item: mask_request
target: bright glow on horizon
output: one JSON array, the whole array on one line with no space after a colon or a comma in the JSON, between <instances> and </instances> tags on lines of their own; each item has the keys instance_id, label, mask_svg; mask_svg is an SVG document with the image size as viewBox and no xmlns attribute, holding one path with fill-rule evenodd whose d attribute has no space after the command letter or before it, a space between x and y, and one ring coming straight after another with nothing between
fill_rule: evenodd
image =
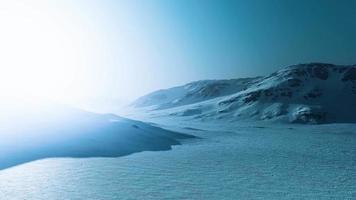
<instances>
[{"instance_id":1,"label":"bright glow on horizon","mask_svg":"<svg viewBox=\"0 0 356 200\"><path fill-rule=\"evenodd\" d=\"M1 28L0 35L0 94L2 98L20 98L35 99L40 98L63 101L78 98L85 94L80 92L85 90L85 86L79 84L82 82L81 77L88 75L85 71L86 60L90 53L86 48L85 41L88 40L82 30L66 19L56 13L54 7L44 1L0 1L0 24Z\"/></svg>"},{"instance_id":2,"label":"bright glow on horizon","mask_svg":"<svg viewBox=\"0 0 356 200\"><path fill-rule=\"evenodd\" d=\"M352 64L356 62L354 54L356 45L354 19L356 15L354 11L355 3L307 1L300 2L280 1L278 6L267 1L259 2L238 0L234 1L211 1L203 3L189 0L173 1L158 0L154 1L108 0L93 1L89 0L0 0L0 98L13 96L18 97L51 99L59 102L87 108L94 104L103 105L115 105L119 102L129 102L143 95L156 90L184 84L193 81L207 79L225 79L266 75L284 66L300 63L321 62L340 64Z\"/></svg>"}]
</instances>

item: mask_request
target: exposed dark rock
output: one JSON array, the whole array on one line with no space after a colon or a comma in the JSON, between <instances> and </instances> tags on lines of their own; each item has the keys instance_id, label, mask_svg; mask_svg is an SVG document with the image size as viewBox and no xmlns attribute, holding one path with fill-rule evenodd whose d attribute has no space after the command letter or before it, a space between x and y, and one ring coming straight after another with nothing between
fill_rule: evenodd
<instances>
[{"instance_id":1,"label":"exposed dark rock","mask_svg":"<svg viewBox=\"0 0 356 200\"><path fill-rule=\"evenodd\" d=\"M348 68L346 67L340 67L339 69L339 73L341 73L345 72Z\"/></svg>"},{"instance_id":2,"label":"exposed dark rock","mask_svg":"<svg viewBox=\"0 0 356 200\"><path fill-rule=\"evenodd\" d=\"M329 76L328 68L325 66L317 66L313 68L313 73L315 76L316 77L322 80L327 80Z\"/></svg>"},{"instance_id":3,"label":"exposed dark rock","mask_svg":"<svg viewBox=\"0 0 356 200\"><path fill-rule=\"evenodd\" d=\"M244 99L244 103L248 103L257 101L260 97L261 95L261 91L253 91L255 92L251 92L246 95Z\"/></svg>"},{"instance_id":4,"label":"exposed dark rock","mask_svg":"<svg viewBox=\"0 0 356 200\"><path fill-rule=\"evenodd\" d=\"M326 122L326 118L327 114L326 112L317 112L305 111L301 111L303 112L299 112L292 121L294 123L315 123L319 124L320 123L324 123Z\"/></svg>"},{"instance_id":5,"label":"exposed dark rock","mask_svg":"<svg viewBox=\"0 0 356 200\"><path fill-rule=\"evenodd\" d=\"M263 90L265 96L272 96L273 94L273 93L272 89L265 89L267 90Z\"/></svg>"},{"instance_id":6,"label":"exposed dark rock","mask_svg":"<svg viewBox=\"0 0 356 200\"><path fill-rule=\"evenodd\" d=\"M315 62L317 63L311 63L312 65L317 66L324 66L330 68L336 66L334 64L326 63L321 63Z\"/></svg>"},{"instance_id":7,"label":"exposed dark rock","mask_svg":"<svg viewBox=\"0 0 356 200\"><path fill-rule=\"evenodd\" d=\"M317 98L322 96L322 91L318 89L315 89L311 91L304 96L304 97L308 97L306 98L305 99L313 98Z\"/></svg>"},{"instance_id":8,"label":"exposed dark rock","mask_svg":"<svg viewBox=\"0 0 356 200\"><path fill-rule=\"evenodd\" d=\"M292 96L292 92L290 91L284 91L280 94L282 95L280 96L287 97L291 98Z\"/></svg>"},{"instance_id":9,"label":"exposed dark rock","mask_svg":"<svg viewBox=\"0 0 356 200\"><path fill-rule=\"evenodd\" d=\"M288 85L291 87L297 87L301 85L302 81L299 79L288 79Z\"/></svg>"},{"instance_id":10,"label":"exposed dark rock","mask_svg":"<svg viewBox=\"0 0 356 200\"><path fill-rule=\"evenodd\" d=\"M220 106L227 105L238 101L239 97L240 96L236 96L236 97L231 98L227 100L222 101L217 104Z\"/></svg>"},{"instance_id":11,"label":"exposed dark rock","mask_svg":"<svg viewBox=\"0 0 356 200\"><path fill-rule=\"evenodd\" d=\"M304 69L295 69L294 72L294 74L300 77L304 77L308 74L307 73Z\"/></svg>"},{"instance_id":12,"label":"exposed dark rock","mask_svg":"<svg viewBox=\"0 0 356 200\"><path fill-rule=\"evenodd\" d=\"M356 68L352 67L354 68L351 68L345 73L343 78L342 81L355 81L356 79Z\"/></svg>"}]
</instances>

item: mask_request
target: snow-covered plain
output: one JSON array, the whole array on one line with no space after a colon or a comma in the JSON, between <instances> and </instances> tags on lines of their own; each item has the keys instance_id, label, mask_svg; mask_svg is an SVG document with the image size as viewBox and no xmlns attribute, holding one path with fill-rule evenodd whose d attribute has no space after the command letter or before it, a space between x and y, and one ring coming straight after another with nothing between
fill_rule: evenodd
<instances>
[{"instance_id":1,"label":"snow-covered plain","mask_svg":"<svg viewBox=\"0 0 356 200\"><path fill-rule=\"evenodd\" d=\"M223 130L221 124L203 124L167 119L163 121L155 120L156 124L162 122L173 130L196 135L201 139L184 140L182 145L173 147L171 151L142 152L123 157L113 158L90 158L80 159L58 158L47 159L33 162L0 171L0 199L356 199L356 125L352 124L307 125L274 125L266 123L241 123L228 126L224 123Z\"/></svg>"},{"instance_id":2,"label":"snow-covered plain","mask_svg":"<svg viewBox=\"0 0 356 200\"><path fill-rule=\"evenodd\" d=\"M341 66L319 63L312 63L287 67L268 76L246 79L200 81L169 89L157 91L140 98L129 107L126 117L140 121L129 120L111 115L100 115L90 114L90 123L109 126L109 134L104 141L98 140L107 134L107 129L96 129L94 137L80 137L78 141L91 142L78 145L88 152L88 147L95 147L92 152L97 152L97 148L106 150L116 149L120 146L134 147L136 154L111 154L107 156L128 156L113 158L48 158L0 170L0 199L178 199L228 199L356 199L356 66ZM144 151L148 150L167 150L179 143L184 144L173 147L171 151ZM116 130L120 130L121 134L117 135ZM109 149L101 144L108 144ZM94 157L90 155L78 157Z\"/></svg>"}]
</instances>

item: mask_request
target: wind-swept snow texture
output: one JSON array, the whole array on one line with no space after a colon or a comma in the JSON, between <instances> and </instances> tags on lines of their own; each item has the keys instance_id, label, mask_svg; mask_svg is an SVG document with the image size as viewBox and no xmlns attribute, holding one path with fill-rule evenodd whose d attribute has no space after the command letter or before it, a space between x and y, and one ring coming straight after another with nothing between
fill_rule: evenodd
<instances>
[{"instance_id":1,"label":"wind-swept snow texture","mask_svg":"<svg viewBox=\"0 0 356 200\"><path fill-rule=\"evenodd\" d=\"M247 79L240 79L213 81L201 81L190 83L184 86L154 92L146 96L142 97L133 103L134 109L140 109L144 108L150 111L153 116L159 115L184 116L203 121L213 119L221 119L226 121L247 120L257 120L274 121L298 123L335 123L356 122L356 65L348 66L344 66L320 63L310 63L308 64L300 64L286 67L267 76Z\"/></svg>"},{"instance_id":2,"label":"wind-swept snow texture","mask_svg":"<svg viewBox=\"0 0 356 200\"><path fill-rule=\"evenodd\" d=\"M182 141L184 145L174 146L171 151L145 152L118 158L103 158L77 159L57 158L40 160L0 171L0 199L29 199L44 200L81 199L130 200L134 199L155 200L165 199L174 200L190 199L197 200L280 200L295 200L299 199L314 200L351 200L356 198L356 130L355 124L333 124L304 126L299 124L265 125L249 123L220 124L206 123L197 125L190 122L186 122L180 126L188 128L173 129L178 132L186 132L205 139L198 140L186 140ZM172 119L172 123L176 126L177 120Z\"/></svg>"},{"instance_id":3,"label":"wind-swept snow texture","mask_svg":"<svg viewBox=\"0 0 356 200\"><path fill-rule=\"evenodd\" d=\"M6 168L27 162L44 158L55 157L115 157L143 151L170 150L171 146L180 144L179 139L193 137L186 135L177 133L149 125L144 123L123 118L113 115L100 115L60 105L48 104L46 105L32 105L30 110L25 110L18 112L21 105L14 109L10 107L1 108L2 112L0 116L0 170Z\"/></svg>"}]
</instances>

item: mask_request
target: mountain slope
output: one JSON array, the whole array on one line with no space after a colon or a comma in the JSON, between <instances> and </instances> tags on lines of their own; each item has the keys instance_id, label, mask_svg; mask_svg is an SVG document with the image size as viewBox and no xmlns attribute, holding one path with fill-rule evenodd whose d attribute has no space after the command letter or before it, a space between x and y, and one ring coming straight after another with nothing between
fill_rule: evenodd
<instances>
[{"instance_id":1,"label":"mountain slope","mask_svg":"<svg viewBox=\"0 0 356 200\"><path fill-rule=\"evenodd\" d=\"M120 156L142 151L169 150L171 146L180 144L179 139L189 138L193 136L173 132L140 122L119 117L111 114L101 115L88 112L66 106L54 104L29 104L25 105L21 103L15 106L13 103L0 106L0 170L6 168L27 162L40 159L54 157L113 157Z\"/></svg>"},{"instance_id":2,"label":"mountain slope","mask_svg":"<svg viewBox=\"0 0 356 200\"><path fill-rule=\"evenodd\" d=\"M252 79L243 85L247 87L240 88L234 94L217 96L208 100L205 100L191 104L172 108L156 114L164 115L165 113L171 116L189 116L190 118L202 120L217 119L222 119L230 121L243 120L266 120L302 123L321 123L344 122L356 122L356 66L342 66L320 63L311 63L307 64L302 64L286 67L268 76Z\"/></svg>"},{"instance_id":3,"label":"mountain slope","mask_svg":"<svg viewBox=\"0 0 356 200\"><path fill-rule=\"evenodd\" d=\"M156 91L142 97L133 102L131 106L136 108L149 107L154 110L164 109L190 104L207 100L221 96L232 94L242 90L250 85L257 78L244 78L242 79L220 80L205 80L189 83L185 85L163 90Z\"/></svg>"}]
</instances>

